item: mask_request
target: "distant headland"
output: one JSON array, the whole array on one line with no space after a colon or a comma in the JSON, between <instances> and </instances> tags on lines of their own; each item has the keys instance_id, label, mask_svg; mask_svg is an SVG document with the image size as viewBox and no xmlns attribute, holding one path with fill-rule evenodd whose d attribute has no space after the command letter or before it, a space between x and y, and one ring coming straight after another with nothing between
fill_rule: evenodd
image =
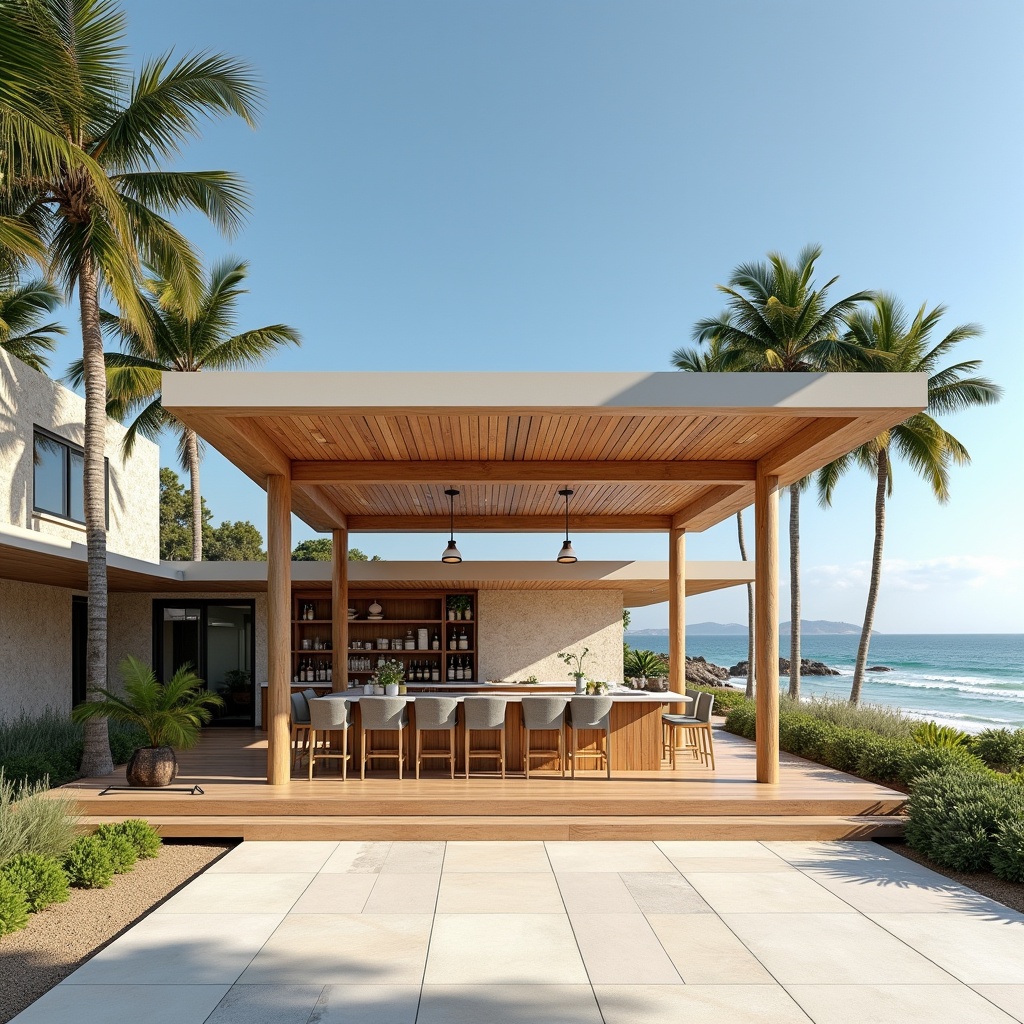
<instances>
[{"instance_id":1,"label":"distant headland","mask_svg":"<svg viewBox=\"0 0 1024 1024\"><path fill-rule=\"evenodd\" d=\"M856 624L838 621L818 620L800 620L801 634L806 636L823 635L860 635L861 627ZM746 625L735 623L699 622L687 624L686 635L708 636L719 635L747 635ZM627 631L627 636L668 636L668 629L640 629ZM781 635L787 635L791 632L790 621L780 623L779 631ZM873 631L872 635L878 635L878 631Z\"/></svg>"}]
</instances>

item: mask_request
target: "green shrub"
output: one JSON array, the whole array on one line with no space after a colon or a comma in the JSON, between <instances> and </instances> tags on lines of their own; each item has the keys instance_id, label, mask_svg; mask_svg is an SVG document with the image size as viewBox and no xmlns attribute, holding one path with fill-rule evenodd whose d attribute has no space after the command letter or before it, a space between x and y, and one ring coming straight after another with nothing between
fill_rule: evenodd
<instances>
[{"instance_id":1,"label":"green shrub","mask_svg":"<svg viewBox=\"0 0 1024 1024\"><path fill-rule=\"evenodd\" d=\"M137 856L141 859L152 858L157 856L162 845L162 841L156 829L143 819L129 819L119 823L101 826L102 829L125 836L135 848Z\"/></svg>"},{"instance_id":2,"label":"green shrub","mask_svg":"<svg viewBox=\"0 0 1024 1024\"><path fill-rule=\"evenodd\" d=\"M914 747L910 740L864 732L854 772L859 776L880 782L901 784L904 776L907 759Z\"/></svg>"},{"instance_id":3,"label":"green shrub","mask_svg":"<svg viewBox=\"0 0 1024 1024\"><path fill-rule=\"evenodd\" d=\"M1024 729L1011 730L1003 728L985 730L973 737L972 746L973 752L990 767L997 770L1012 772L1018 771L1024 768Z\"/></svg>"},{"instance_id":4,"label":"green shrub","mask_svg":"<svg viewBox=\"0 0 1024 1024\"><path fill-rule=\"evenodd\" d=\"M0 936L11 933L24 928L27 923L29 910L25 895L9 881L0 875Z\"/></svg>"},{"instance_id":5,"label":"green shrub","mask_svg":"<svg viewBox=\"0 0 1024 1024\"><path fill-rule=\"evenodd\" d=\"M1024 883L1024 818L1001 822L996 833L994 847L991 852L992 869L998 877L1011 882Z\"/></svg>"},{"instance_id":6,"label":"green shrub","mask_svg":"<svg viewBox=\"0 0 1024 1024\"><path fill-rule=\"evenodd\" d=\"M749 702L743 690L726 687L694 686L689 686L688 689L709 693L714 696L714 714L727 715L733 708Z\"/></svg>"},{"instance_id":7,"label":"green shrub","mask_svg":"<svg viewBox=\"0 0 1024 1024\"><path fill-rule=\"evenodd\" d=\"M5 878L21 892L25 897L28 908L31 912L36 912L52 904L67 901L69 897L69 880L59 861L51 857L46 857L36 854L18 854L0 868L0 877Z\"/></svg>"},{"instance_id":8,"label":"green shrub","mask_svg":"<svg viewBox=\"0 0 1024 1024\"><path fill-rule=\"evenodd\" d=\"M827 722L838 727L865 730L881 735L908 739L917 723L913 720L905 718L900 709L867 704L853 705L843 698L825 696L796 701L783 694L780 699L780 714L790 711Z\"/></svg>"},{"instance_id":9,"label":"green shrub","mask_svg":"<svg viewBox=\"0 0 1024 1024\"><path fill-rule=\"evenodd\" d=\"M934 748L969 749L971 738L969 734L952 726L941 726L933 721L924 721L915 726L911 737L918 746Z\"/></svg>"},{"instance_id":10,"label":"green shrub","mask_svg":"<svg viewBox=\"0 0 1024 1024\"><path fill-rule=\"evenodd\" d=\"M0 768L0 864L20 853L33 853L60 858L66 853L74 839L74 818L71 812L73 802L69 796L49 794L46 783L14 782L6 778Z\"/></svg>"},{"instance_id":11,"label":"green shrub","mask_svg":"<svg viewBox=\"0 0 1024 1024\"><path fill-rule=\"evenodd\" d=\"M96 829L95 836L106 848L111 860L115 874L122 874L132 870L138 858L135 847L131 840L121 832L113 831L114 825L103 825Z\"/></svg>"},{"instance_id":12,"label":"green shrub","mask_svg":"<svg viewBox=\"0 0 1024 1024\"><path fill-rule=\"evenodd\" d=\"M73 886L81 888L105 888L111 883L115 870L109 847L103 841L94 836L80 836L73 844L64 862L65 869Z\"/></svg>"},{"instance_id":13,"label":"green shrub","mask_svg":"<svg viewBox=\"0 0 1024 1024\"><path fill-rule=\"evenodd\" d=\"M986 773L987 769L982 761L964 747L921 747L916 745L909 747L897 781L908 787L912 787L918 778L931 772L947 770L958 770L977 773Z\"/></svg>"},{"instance_id":14,"label":"green shrub","mask_svg":"<svg viewBox=\"0 0 1024 1024\"><path fill-rule=\"evenodd\" d=\"M729 711L726 717L725 726L726 730L749 739L755 739L755 706L753 701L745 701Z\"/></svg>"}]
</instances>

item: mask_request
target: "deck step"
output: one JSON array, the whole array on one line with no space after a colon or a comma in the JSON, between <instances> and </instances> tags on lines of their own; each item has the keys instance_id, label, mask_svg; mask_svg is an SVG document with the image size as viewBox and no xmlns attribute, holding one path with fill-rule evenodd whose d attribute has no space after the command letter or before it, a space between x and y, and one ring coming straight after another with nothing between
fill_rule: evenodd
<instances>
[{"instance_id":1,"label":"deck step","mask_svg":"<svg viewBox=\"0 0 1024 1024\"><path fill-rule=\"evenodd\" d=\"M819 840L893 838L903 835L903 818L893 815L704 815L619 816L409 815L394 816L358 815L332 816L269 815L260 817L203 815L145 815L166 838L236 838L248 840L650 840L661 839L728 840ZM90 828L123 818L122 814L80 817L80 825Z\"/></svg>"}]
</instances>

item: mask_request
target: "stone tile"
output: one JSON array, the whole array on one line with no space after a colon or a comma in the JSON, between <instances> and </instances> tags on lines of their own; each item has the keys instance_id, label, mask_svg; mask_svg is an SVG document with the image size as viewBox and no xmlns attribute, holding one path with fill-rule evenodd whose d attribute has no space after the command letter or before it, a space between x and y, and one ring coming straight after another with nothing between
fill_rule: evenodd
<instances>
[{"instance_id":1,"label":"stone tile","mask_svg":"<svg viewBox=\"0 0 1024 1024\"><path fill-rule=\"evenodd\" d=\"M808 1018L784 990L777 986L743 985L679 985L675 986L594 986L605 1024L651 1024L656 1021L695 1022L702 1024L809 1024Z\"/></svg>"},{"instance_id":2,"label":"stone tile","mask_svg":"<svg viewBox=\"0 0 1024 1024\"><path fill-rule=\"evenodd\" d=\"M210 866L205 873L252 873L257 872L280 873L317 872L337 849L337 842L304 841L300 842L276 841L245 841Z\"/></svg>"},{"instance_id":3,"label":"stone tile","mask_svg":"<svg viewBox=\"0 0 1024 1024\"><path fill-rule=\"evenodd\" d=\"M836 840L832 841L764 841L761 845L770 852L789 863L799 867L820 865L833 861L849 861L863 865L900 863L917 866L915 862L902 857L885 847L871 841Z\"/></svg>"},{"instance_id":4,"label":"stone tile","mask_svg":"<svg viewBox=\"0 0 1024 1024\"><path fill-rule=\"evenodd\" d=\"M544 914L530 915L504 914L451 915L439 914L435 917L425 977L425 984L452 985L529 985L533 984L582 985L587 983L587 975L568 919L559 915Z\"/></svg>"},{"instance_id":5,"label":"stone tile","mask_svg":"<svg viewBox=\"0 0 1024 1024\"><path fill-rule=\"evenodd\" d=\"M989 985L972 985L974 990L1003 1010L1014 1020L1024 1023L1024 985L999 984Z\"/></svg>"},{"instance_id":6,"label":"stone tile","mask_svg":"<svg viewBox=\"0 0 1024 1024\"><path fill-rule=\"evenodd\" d=\"M407 874L382 873L376 876L376 881L363 909L364 914L433 914L435 910L440 875L433 873Z\"/></svg>"},{"instance_id":7,"label":"stone tile","mask_svg":"<svg viewBox=\"0 0 1024 1024\"><path fill-rule=\"evenodd\" d=\"M319 1001L308 1020L308 1024L414 1024L420 997L420 984L382 986L356 985L329 985L325 987Z\"/></svg>"},{"instance_id":8,"label":"stone tile","mask_svg":"<svg viewBox=\"0 0 1024 1024\"><path fill-rule=\"evenodd\" d=\"M663 985L682 984L682 979L643 915L605 914L584 914L573 916L572 925L591 983L595 985Z\"/></svg>"},{"instance_id":9,"label":"stone tile","mask_svg":"<svg viewBox=\"0 0 1024 1024\"><path fill-rule=\"evenodd\" d=\"M417 1024L538 1024L602 1024L602 1019L592 989L587 985L425 985L423 991Z\"/></svg>"},{"instance_id":10,"label":"stone tile","mask_svg":"<svg viewBox=\"0 0 1024 1024\"><path fill-rule=\"evenodd\" d=\"M393 845L390 841L344 841L337 843L337 848L320 869L321 873L375 873L379 872Z\"/></svg>"},{"instance_id":11,"label":"stone tile","mask_svg":"<svg viewBox=\"0 0 1024 1024\"><path fill-rule=\"evenodd\" d=\"M440 873L444 859L445 849L445 842L394 842L381 868L381 873L389 874Z\"/></svg>"},{"instance_id":12,"label":"stone tile","mask_svg":"<svg viewBox=\"0 0 1024 1024\"><path fill-rule=\"evenodd\" d=\"M717 861L738 859L745 860L760 860L772 863L782 859L760 841L737 841L661 840L654 843L670 860L683 859L707 859Z\"/></svg>"},{"instance_id":13,"label":"stone tile","mask_svg":"<svg viewBox=\"0 0 1024 1024\"><path fill-rule=\"evenodd\" d=\"M685 983L703 985L774 984L774 980L757 959L715 914L647 914L648 922Z\"/></svg>"},{"instance_id":14,"label":"stone tile","mask_svg":"<svg viewBox=\"0 0 1024 1024\"><path fill-rule=\"evenodd\" d=\"M558 886L568 915L592 913L621 914L640 914L640 909L619 873L609 872L571 872L557 875ZM677 878L674 872L669 878Z\"/></svg>"},{"instance_id":15,"label":"stone tile","mask_svg":"<svg viewBox=\"0 0 1024 1024\"><path fill-rule=\"evenodd\" d=\"M684 875L692 873L779 873L790 874L797 873L798 869L779 858L745 858L736 856L717 859L706 857L673 857L672 862L676 869Z\"/></svg>"},{"instance_id":16,"label":"stone tile","mask_svg":"<svg viewBox=\"0 0 1024 1024\"><path fill-rule=\"evenodd\" d=\"M311 873L222 873L202 874L156 909L156 914L202 914L263 913L285 914L290 911L315 876Z\"/></svg>"},{"instance_id":17,"label":"stone tile","mask_svg":"<svg viewBox=\"0 0 1024 1024\"><path fill-rule=\"evenodd\" d=\"M239 984L307 985L324 984L411 985L421 981L432 921L429 915L310 915L293 913L286 919L239 979Z\"/></svg>"},{"instance_id":18,"label":"stone tile","mask_svg":"<svg viewBox=\"0 0 1024 1024\"><path fill-rule=\"evenodd\" d=\"M449 874L447 870L442 876L437 906L437 913L456 914L473 914L477 913L500 914L514 913L531 914L565 914L565 909L559 889L552 872L501 873L494 871L477 873L459 872Z\"/></svg>"},{"instance_id":19,"label":"stone tile","mask_svg":"<svg viewBox=\"0 0 1024 1024\"><path fill-rule=\"evenodd\" d=\"M802 873L759 873L749 874L734 873L688 874L687 879L713 910L720 914L735 913L854 913L853 908Z\"/></svg>"},{"instance_id":20,"label":"stone tile","mask_svg":"<svg viewBox=\"0 0 1024 1024\"><path fill-rule=\"evenodd\" d=\"M314 878L293 907L293 913L314 914L342 914L361 913L378 877L375 873L336 873L323 871Z\"/></svg>"},{"instance_id":21,"label":"stone tile","mask_svg":"<svg viewBox=\"0 0 1024 1024\"><path fill-rule=\"evenodd\" d=\"M230 989L207 1020L206 1024L307 1024L311 1013L323 990L322 985L300 986L283 985L279 986L237 985Z\"/></svg>"},{"instance_id":22,"label":"stone tile","mask_svg":"<svg viewBox=\"0 0 1024 1024\"><path fill-rule=\"evenodd\" d=\"M816 1024L890 1024L939 1024L943 1022L962 1024L1014 1024L1012 1018L966 986L955 984L941 985L828 985L788 986L788 992Z\"/></svg>"},{"instance_id":23,"label":"stone tile","mask_svg":"<svg viewBox=\"0 0 1024 1024\"><path fill-rule=\"evenodd\" d=\"M552 867L556 873L595 872L630 872L675 871L673 865L653 843L640 841L609 842L595 841L550 841L545 844Z\"/></svg>"},{"instance_id":24,"label":"stone tile","mask_svg":"<svg viewBox=\"0 0 1024 1024\"><path fill-rule=\"evenodd\" d=\"M711 913L711 909L688 882L680 876L664 872L624 872L620 877L642 913L680 914Z\"/></svg>"},{"instance_id":25,"label":"stone tile","mask_svg":"<svg viewBox=\"0 0 1024 1024\"><path fill-rule=\"evenodd\" d=\"M949 984L949 975L867 918L857 913L823 914L780 913L776 914L740 914L722 915L723 921L781 984Z\"/></svg>"},{"instance_id":26,"label":"stone tile","mask_svg":"<svg viewBox=\"0 0 1024 1024\"><path fill-rule=\"evenodd\" d=\"M448 841L444 863L444 873L461 872L478 873L487 872L512 873L535 872L550 873L552 869L543 842L459 841Z\"/></svg>"},{"instance_id":27,"label":"stone tile","mask_svg":"<svg viewBox=\"0 0 1024 1024\"><path fill-rule=\"evenodd\" d=\"M81 986L62 983L50 990L13 1019L16 1024L138 1024L142 1020L148 1024L203 1024L228 989L228 985L172 985L122 984Z\"/></svg>"},{"instance_id":28,"label":"stone tile","mask_svg":"<svg viewBox=\"0 0 1024 1024\"><path fill-rule=\"evenodd\" d=\"M869 915L872 920L945 969L956 978L970 985L1024 983L1024 923L1017 914L1004 909L1001 916L989 918L960 913L885 913Z\"/></svg>"},{"instance_id":29,"label":"stone tile","mask_svg":"<svg viewBox=\"0 0 1024 1024\"><path fill-rule=\"evenodd\" d=\"M235 981L284 919L280 914L189 915L185 914L153 914L143 919L74 972L64 983L74 985L174 985L180 983L199 985L230 985Z\"/></svg>"}]
</instances>

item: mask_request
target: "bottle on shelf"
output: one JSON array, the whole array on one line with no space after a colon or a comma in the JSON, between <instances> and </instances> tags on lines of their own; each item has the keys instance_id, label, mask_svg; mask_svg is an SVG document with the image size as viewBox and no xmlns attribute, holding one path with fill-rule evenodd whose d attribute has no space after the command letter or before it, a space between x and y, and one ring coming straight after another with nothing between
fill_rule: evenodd
<instances>
[{"instance_id":1,"label":"bottle on shelf","mask_svg":"<svg viewBox=\"0 0 1024 1024\"><path fill-rule=\"evenodd\" d=\"M448 645L450 650L457 650L458 646L458 638L454 630L453 630L449 639Z\"/></svg>"},{"instance_id":2,"label":"bottle on shelf","mask_svg":"<svg viewBox=\"0 0 1024 1024\"><path fill-rule=\"evenodd\" d=\"M469 650L469 645L468 636L464 628L463 629L458 638L458 649L463 650Z\"/></svg>"},{"instance_id":3,"label":"bottle on shelf","mask_svg":"<svg viewBox=\"0 0 1024 1024\"><path fill-rule=\"evenodd\" d=\"M431 648L434 652L440 650L440 640L439 635L437 630L435 630L431 642Z\"/></svg>"},{"instance_id":4,"label":"bottle on shelf","mask_svg":"<svg viewBox=\"0 0 1024 1024\"><path fill-rule=\"evenodd\" d=\"M440 669L439 665L435 662L432 666L430 670L430 681L435 682L440 682Z\"/></svg>"},{"instance_id":5,"label":"bottle on shelf","mask_svg":"<svg viewBox=\"0 0 1024 1024\"><path fill-rule=\"evenodd\" d=\"M326 682L331 683L333 682L333 665L329 662L326 669Z\"/></svg>"},{"instance_id":6,"label":"bottle on shelf","mask_svg":"<svg viewBox=\"0 0 1024 1024\"><path fill-rule=\"evenodd\" d=\"M447 666L447 680L452 682L455 678L454 658L449 658Z\"/></svg>"}]
</instances>

